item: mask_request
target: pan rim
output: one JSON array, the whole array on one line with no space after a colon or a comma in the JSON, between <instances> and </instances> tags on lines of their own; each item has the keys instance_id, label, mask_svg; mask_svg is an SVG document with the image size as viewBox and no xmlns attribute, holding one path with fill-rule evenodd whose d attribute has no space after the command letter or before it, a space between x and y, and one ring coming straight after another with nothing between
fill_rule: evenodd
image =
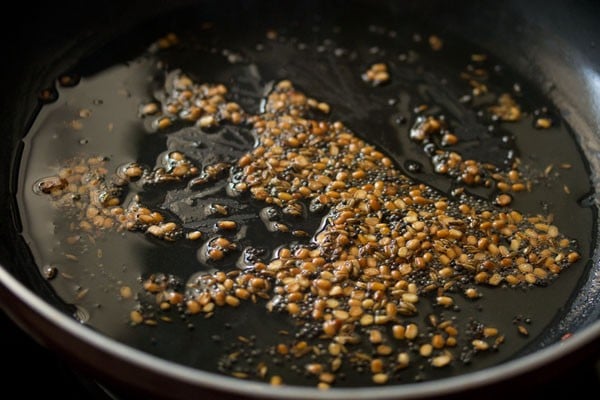
<instances>
[{"instance_id":1,"label":"pan rim","mask_svg":"<svg viewBox=\"0 0 600 400\"><path fill-rule=\"evenodd\" d=\"M321 391L311 387L291 386L275 388L266 383L244 381L175 363L136 349L84 326L74 319L55 308L13 276L7 268L0 264L0 291L7 290L33 312L69 335L101 351L109 353L124 362L136 367L169 377L182 383L232 393L259 398L275 398L292 399L299 398L332 399L415 398L425 398L443 393L447 395L474 389L501 382L541 367L546 364L560 359L594 341L600 341L600 320L596 320L578 331L568 340L552 344L531 354L494 366L470 373L438 380L381 387L371 387L344 389L335 387L327 391ZM574 126L572 118L579 115L575 112L569 119L570 126ZM598 267L597 253L593 267ZM563 94L557 91L552 94L556 96Z\"/></svg>"},{"instance_id":2,"label":"pan rim","mask_svg":"<svg viewBox=\"0 0 600 400\"><path fill-rule=\"evenodd\" d=\"M0 264L0 288L8 291L38 316L72 337L133 367L164 376L187 385L250 397L290 399L304 398L321 399L347 399L424 398L442 394L449 395L476 389L495 384L535 370L547 364L559 360L593 342L600 339L600 320L595 321L574 334L567 340L552 344L544 348L498 365L472 372L437 380L379 387L341 388L334 387L326 391L311 387L295 386L282 386L276 388L267 383L242 380L182 365L136 349L104 334L93 330L55 308L40 297L13 276L4 266ZM89 364L81 354L68 354L85 365ZM136 386L140 382L131 382Z\"/></svg>"}]
</instances>

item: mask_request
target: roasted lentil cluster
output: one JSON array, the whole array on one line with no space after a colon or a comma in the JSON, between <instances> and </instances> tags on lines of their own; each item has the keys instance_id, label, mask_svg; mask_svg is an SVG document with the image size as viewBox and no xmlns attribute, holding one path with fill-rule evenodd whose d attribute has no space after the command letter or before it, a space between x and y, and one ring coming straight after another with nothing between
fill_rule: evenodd
<instances>
[{"instance_id":1,"label":"roasted lentil cluster","mask_svg":"<svg viewBox=\"0 0 600 400\"><path fill-rule=\"evenodd\" d=\"M233 165L212 165L200 172L181 152L168 153L162 167L150 171L133 162L122 167L112 177L97 157L72 162L53 177L40 180L37 190L51 195L59 207L78 210L79 225L73 230L118 229L139 230L166 240L201 239L201 231L186 231L175 221L166 221L163 213L145 208L140 198L122 207L122 188L135 180L154 185L167 181L193 181L195 187L236 174L233 190L272 205L292 216L307 203L312 211L327 210L321 229L313 234L311 244L283 247L269 263L258 262L246 269L231 268L200 276L181 292L166 275L158 273L146 278L143 289L154 295L160 311L175 306L184 308L188 314L212 315L221 306L238 307L244 300L266 305L269 310L287 313L313 334L273 344L272 352L304 360L306 371L317 378L319 387L329 387L344 364L370 371L374 383L383 384L418 357L434 367L445 367L460 357L459 340L467 341L476 352L499 347L504 337L492 326L481 325L468 333L460 331L452 319L431 314L426 327L409 318L419 313L421 303L432 303L441 310L454 308L456 296L478 299L478 285L542 285L580 257L570 240L562 235L549 217L525 215L505 207L507 202L488 203L463 195L459 201L451 201L431 187L414 181L402 174L385 154L350 131L343 123L309 118L309 111L329 112L329 105L307 97L288 81L280 81L267 97L263 113L248 116L237 104L225 100L227 89L221 85L199 85L179 72L168 77L166 94L162 104L143 105L141 113L154 117L159 130L167 128L175 118L208 127L224 123L248 124L257 138L256 146ZM264 378L275 384L283 383L280 375L270 374L266 363L253 368L225 370L235 376ZM217 261L237 245L226 238L217 238L206 244L209 258ZM444 130L439 121L429 117L413 133L415 141ZM457 161L455 167L469 179L480 180L479 166ZM512 183L512 192L521 190L516 169L500 177ZM133 324L156 321L136 308L131 315ZM235 221L223 220L220 229L236 230ZM282 224L276 229L281 235L293 230ZM365 352L360 343L371 345L373 352ZM318 353L318 360L304 356Z\"/></svg>"}]
</instances>

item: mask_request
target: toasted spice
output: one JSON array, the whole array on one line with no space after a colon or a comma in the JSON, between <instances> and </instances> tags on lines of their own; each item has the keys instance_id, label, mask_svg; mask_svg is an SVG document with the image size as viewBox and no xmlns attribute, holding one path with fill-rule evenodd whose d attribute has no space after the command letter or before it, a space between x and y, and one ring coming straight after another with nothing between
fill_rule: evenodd
<instances>
[{"instance_id":1,"label":"toasted spice","mask_svg":"<svg viewBox=\"0 0 600 400\"><path fill-rule=\"evenodd\" d=\"M162 167L150 171L134 162L121 167L114 176L109 175L101 158L74 159L55 176L41 180L36 186L39 193L50 196L56 206L76 211L82 223L73 229L96 233L109 228L146 232L151 238L165 240L199 240L209 262L220 262L239 246L229 236L211 236L203 242L204 233L196 230L185 231L178 222L144 206L138 197L123 207L123 188L135 181L155 185L167 182L189 182L190 188L212 180L227 179L234 195L244 193L291 216L302 212L305 203L312 212L324 212L323 223L308 245L282 246L270 262L255 262L242 270L235 268L200 274L182 288L166 275L157 273L146 277L143 283L144 290L155 297L160 311L178 305L189 315L201 314L208 319L221 307L241 307L244 303L265 300L268 311L286 313L327 345L323 347L310 338L274 344L274 353L304 361L306 371L324 390L336 382L336 372L346 364L371 371L374 384L386 384L395 371L410 365L409 352L397 350L396 343L408 343L435 368L445 367L460 359L458 339L462 334L453 321L432 313L426 326L413 319L426 303L446 311L455 307L455 297L463 292L468 299L480 298L476 285L543 285L580 257L572 243L560 233L549 217L524 215L508 208L510 201L487 204L463 195L452 201L430 186L414 181L401 173L387 155L362 139L341 122L308 118L309 110L327 114L331 108L295 89L290 81L280 81L268 95L262 114L248 115L239 106L226 100L227 89L223 85L197 84L179 71L168 77L170 90L159 111L144 114L194 122L202 128L226 122L235 123L235 112L257 138L255 147L232 165L223 163L206 166L201 173L181 152L168 152ZM479 180L518 184L521 178L516 168L504 173L445 151L440 155L440 169L460 175L465 184L478 184ZM444 134L448 144L459 139L449 135L443 122L432 117L422 119L411 133L413 140L424 141L431 135ZM494 327L481 327L467 343L480 352L491 347L486 337L496 337L494 347L503 343ZM230 369L230 375L244 379L256 376L277 385L283 383L277 375L269 375L270 364L259 364L252 372ZM221 216L215 226L220 234L235 232L237 224L221 217L228 214L226 207L214 205L215 212ZM132 324L157 324L157 319L145 318L138 309L130 314ZM276 220L272 231L282 235L293 229ZM509 118L519 109L505 98ZM365 338L373 350L367 354L359 344ZM197 103L203 104L203 109L190 116ZM375 65L376 72L385 72L385 66Z\"/></svg>"}]
</instances>

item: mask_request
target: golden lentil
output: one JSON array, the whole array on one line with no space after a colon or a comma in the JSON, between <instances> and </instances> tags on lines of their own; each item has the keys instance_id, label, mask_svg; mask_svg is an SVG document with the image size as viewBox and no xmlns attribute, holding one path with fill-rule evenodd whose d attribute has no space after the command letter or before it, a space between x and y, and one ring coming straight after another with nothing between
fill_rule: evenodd
<instances>
[{"instance_id":1,"label":"golden lentil","mask_svg":"<svg viewBox=\"0 0 600 400\"><path fill-rule=\"evenodd\" d=\"M352 133L343 123L306 119L309 108L328 114L331 106L306 97L288 81L281 81L268 96L263 114L247 116L237 104L225 101L227 90L223 85L198 85L179 71L169 77L174 86L162 104L150 103L142 107L141 114L155 118L157 129L166 129L175 121L193 122L204 128L225 122L250 124L257 138L257 146L239 159L235 166L242 175L236 191L249 193L254 199L278 206L293 216L302 200L329 208L325 225L313 236L318 248L282 249L268 265L258 263L232 277L221 271L203 275L189 285L189 293L168 292L168 284L154 275L144 281L144 290L156 295L161 308L181 303L189 314L211 315L217 306L239 306L242 300L268 299L268 310L285 312L302 321L319 324L319 332L328 336L332 370L340 369L344 353L370 363L374 383L383 384L389 380L386 358L395 352L380 329L391 323L393 339L414 341L423 357L430 357L434 368L450 364L454 357L448 348L457 345L458 328L433 321L432 327L440 332L428 337L415 323L407 323L402 318L416 314L419 301L432 296L440 306L453 307L452 288L461 279L472 284L498 285L505 280L512 284L541 284L580 257L547 217L526 218L517 212L476 203L448 201L428 186L414 182L399 172L385 155ZM89 231L115 228L143 231L159 239L174 240L183 237L196 241L202 237L202 231L183 232L182 227L136 201L122 208L120 186L108 184L102 161L92 158L70 162L56 177L45 178L36 184L38 192L51 196L63 208L72 203L70 193L81 192L82 219L78 229ZM218 179L231 165L217 163L200 171L179 152L171 152L167 167L150 171L134 163L121 167L116 175L124 184L139 179L153 183L190 180L195 185ZM518 192L526 186L516 168L504 173L450 151L440 151L435 171L459 177L466 185L484 185L491 179L499 190ZM440 119L431 116L420 119L411 132L411 139L424 143L431 135L440 135L445 146L453 146L459 140ZM520 108L509 95L503 95L489 111L504 121L517 121L521 115ZM206 247L209 258L217 262L237 246L224 236L207 240ZM346 347L360 340L356 327L368 330L377 358L350 351ZM373 64L363 79L376 85L390 80L386 64ZM319 377L321 387L328 388L336 376L324 370L328 364L312 363L305 366L308 372ZM278 344L277 353L299 357L319 350L302 341L289 348ZM136 310L129 315L133 324L156 324ZM238 229L234 220L218 220L217 227L223 230ZM405 368L409 363L409 353L399 352L396 367ZM510 205L511 195L502 192L496 202L503 207ZM471 343L476 350L489 349L489 343L475 338ZM470 287L463 290L468 298L479 298L479 291ZM483 336L500 338L496 329L486 328ZM227 215L225 206L214 206L216 213ZM276 374L269 379L273 385L283 383ZM279 223L277 231L284 232L290 228ZM241 378L249 377L244 371L232 373ZM306 271L319 278L308 279L301 271ZM526 327L518 326L519 333L527 335ZM527 249L527 257L518 258ZM537 260L552 260L549 264Z\"/></svg>"}]
</instances>

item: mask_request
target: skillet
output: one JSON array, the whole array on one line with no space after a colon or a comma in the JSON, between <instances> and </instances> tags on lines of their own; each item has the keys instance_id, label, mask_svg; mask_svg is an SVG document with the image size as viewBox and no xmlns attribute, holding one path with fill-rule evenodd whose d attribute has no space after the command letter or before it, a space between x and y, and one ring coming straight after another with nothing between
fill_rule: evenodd
<instances>
[{"instance_id":1,"label":"skillet","mask_svg":"<svg viewBox=\"0 0 600 400\"><path fill-rule=\"evenodd\" d=\"M596 115L592 111L596 104L594 96L597 53L593 44L585 35L593 31L586 21L588 2L573 8L569 13L561 14L559 5L552 4L538 10L533 6L507 5L501 11L494 7L474 7L467 5L452 10L434 2L417 6L392 6L394 18L406 14L419 16L423 21L433 19L444 27L440 32L467 38L473 43L489 50L539 87L554 102L577 135L594 176L598 143L592 127L597 126ZM33 267L30 251L19 235L19 221L15 220L15 205L12 200L3 210L11 212L3 216L3 225L14 228L3 231L3 286L3 302L5 310L43 343L81 361L102 375L155 394L182 397L198 386L221 397L223 388L244 395L305 397L316 393L302 389L273 393L267 387L251 384L246 387L238 383L232 390L230 380L172 365L126 347L82 327L64 313L71 314L73 310L61 301ZM32 37L21 31L22 39L16 41L21 67L11 70L11 75L23 77L12 82L5 82L7 99L16 99L3 108L7 116L3 120L7 132L14 132L9 145L3 148L4 171L12 171L11 176L3 176L3 189L8 193L16 193L15 159L19 156L19 142L36 107L36 96L40 89L48 86L56 76L73 67L85 55L106 44L133 25L130 18L112 18L116 15L130 15L134 6L112 5L93 13L68 4L57 16L52 9L41 13L38 22L40 27L50 14L52 21L70 21L59 24L37 43L40 48L23 44ZM541 335L534 349L549 348L518 358L500 366L477 372L461 378L388 388L362 388L347 392L331 392L322 396L389 397L411 396L420 397L443 393L450 393L519 376L543 366L549 368L558 359L563 366L568 365L568 357L577 358L582 351L593 353L597 349L598 317L596 276L598 259L588 265L589 271L578 281L579 295L569 299L569 306L553 324L546 335ZM164 9L147 5L134 14L140 21L150 19ZM206 7L205 12L219 15L239 9L240 4L233 4L222 10ZM563 343L550 345L564 332L576 332L573 338ZM311 3L287 12L293 15L304 15L305 10L320 6ZM349 15L358 14L358 9L333 3L333 8L344 9ZM108 364L115 366L109 371L96 367ZM105 26L108 20L114 21L109 30ZM548 20L558 30L549 30ZM73 32L83 32L85 40ZM75 24L89 25L85 29ZM82 15L90 15L89 21Z\"/></svg>"}]
</instances>

